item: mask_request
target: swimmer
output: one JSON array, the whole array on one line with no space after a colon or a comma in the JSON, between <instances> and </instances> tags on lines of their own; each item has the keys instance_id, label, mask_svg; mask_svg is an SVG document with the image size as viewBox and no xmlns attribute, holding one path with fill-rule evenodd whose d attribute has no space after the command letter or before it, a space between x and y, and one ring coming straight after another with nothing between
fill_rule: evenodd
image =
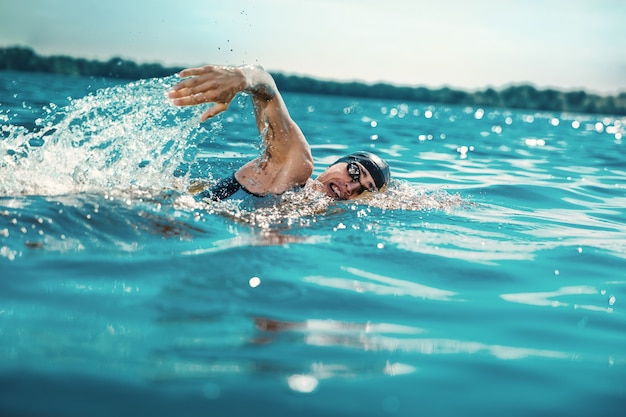
<instances>
[{"instance_id":1,"label":"swimmer","mask_svg":"<svg viewBox=\"0 0 626 417\"><path fill-rule=\"evenodd\" d=\"M259 197L281 194L289 190L305 187L310 187L335 199L344 200L355 199L366 191L375 192L384 188L390 181L389 165L377 155L366 151L355 152L338 159L315 179L311 178L314 166L309 145L300 128L291 117L271 75L259 66L210 66L185 69L178 74L183 79L169 93L170 99L175 106L189 106L207 103L214 104L200 116L202 122L225 111L238 93L245 92L251 94L258 131L263 135L264 149L262 155L246 163L231 176L222 180L210 189L201 193L200 197L215 200L223 200L240 191Z\"/></svg>"}]
</instances>

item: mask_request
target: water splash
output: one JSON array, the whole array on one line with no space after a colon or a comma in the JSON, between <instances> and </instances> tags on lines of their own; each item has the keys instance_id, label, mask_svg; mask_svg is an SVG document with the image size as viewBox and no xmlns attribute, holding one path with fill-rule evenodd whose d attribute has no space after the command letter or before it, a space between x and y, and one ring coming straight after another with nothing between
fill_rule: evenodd
<instances>
[{"instance_id":1,"label":"water splash","mask_svg":"<svg viewBox=\"0 0 626 417\"><path fill-rule=\"evenodd\" d=\"M326 214L333 200L309 187L301 190L289 191L280 196L270 197L256 205L254 201L244 200L229 200L197 203L196 208L230 218L238 222L262 229L270 229L277 230L294 226L304 227L309 226L316 222L318 216Z\"/></svg>"},{"instance_id":2,"label":"water splash","mask_svg":"<svg viewBox=\"0 0 626 417\"><path fill-rule=\"evenodd\" d=\"M427 189L413 183L397 180L392 180L388 187L383 192L370 194L366 196L365 200L370 207L374 207L385 210L427 211L432 210L450 210L469 204L457 193L451 194L440 188L432 189Z\"/></svg>"},{"instance_id":3,"label":"water splash","mask_svg":"<svg viewBox=\"0 0 626 417\"><path fill-rule=\"evenodd\" d=\"M199 108L180 109L170 104L165 93L179 79L172 77L145 80L103 89L80 99L71 99L65 108L51 104L45 108L46 116L36 120L36 129L30 133L25 127L11 125L7 116L3 116L2 135L4 139L0 141L0 175L3 179L0 189L0 196L39 195L56 195L73 193L126 191L133 188L154 191L180 187L189 165L194 160L197 149L193 132L199 125Z\"/></svg>"},{"instance_id":4,"label":"water splash","mask_svg":"<svg viewBox=\"0 0 626 417\"><path fill-rule=\"evenodd\" d=\"M229 217L236 221L262 229L278 230L295 226L300 227L309 227L316 223L319 218L326 216L332 216L355 212L357 218L363 218L367 223L369 217L377 218L379 211L428 211L435 210L448 211L469 205L459 194L450 194L441 189L429 190L403 181L393 180L384 191L375 193L366 193L356 200L338 201L331 198L309 186L302 189L289 191L278 197L270 198L258 205L245 200L229 200L213 202L190 203L191 198L179 198L177 203L196 209ZM354 217L351 213L350 218Z\"/></svg>"}]
</instances>

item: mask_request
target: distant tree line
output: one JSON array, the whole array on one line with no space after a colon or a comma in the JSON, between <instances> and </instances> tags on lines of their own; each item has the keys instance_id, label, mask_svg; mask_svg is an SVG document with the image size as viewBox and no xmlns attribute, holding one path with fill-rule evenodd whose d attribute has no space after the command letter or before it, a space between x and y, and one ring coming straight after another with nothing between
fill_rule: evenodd
<instances>
[{"instance_id":1,"label":"distant tree line","mask_svg":"<svg viewBox=\"0 0 626 417\"><path fill-rule=\"evenodd\" d=\"M158 64L138 64L132 61L119 58L113 58L105 62L65 56L50 56L44 57L36 54L32 49L20 47L0 48L0 70L9 70L31 72L42 72L78 76L88 76L134 80L167 76L179 71L181 68L166 68Z\"/></svg>"},{"instance_id":2,"label":"distant tree line","mask_svg":"<svg viewBox=\"0 0 626 417\"><path fill-rule=\"evenodd\" d=\"M626 115L626 92L621 93L617 96L601 96L580 91L564 92L552 89L539 90L529 85L510 86L499 91L489 88L483 91L469 92L448 88L432 89L421 87L403 87L380 83L372 85L355 82L346 83L330 81L322 81L306 77L290 76L279 74L273 74L279 89L287 91L299 91L319 94L401 100L428 103L442 103L456 105L526 109L546 111L617 115Z\"/></svg>"},{"instance_id":3,"label":"distant tree line","mask_svg":"<svg viewBox=\"0 0 626 417\"><path fill-rule=\"evenodd\" d=\"M601 96L581 91L564 92L552 89L539 90L529 85L511 86L498 91L492 88L481 91L469 92L447 88L431 89L423 87L396 86L382 83L372 84L353 82L324 81L313 78L272 73L280 90L287 91L327 95L389 99L430 103L508 108L522 108L547 111L626 115L626 91L616 96ZM138 64L132 61L120 58L113 58L105 62L62 56L40 56L31 49L20 47L0 48L0 70L43 72L81 76L90 76L133 80L168 76L182 70L178 67L165 67L159 64Z\"/></svg>"}]
</instances>

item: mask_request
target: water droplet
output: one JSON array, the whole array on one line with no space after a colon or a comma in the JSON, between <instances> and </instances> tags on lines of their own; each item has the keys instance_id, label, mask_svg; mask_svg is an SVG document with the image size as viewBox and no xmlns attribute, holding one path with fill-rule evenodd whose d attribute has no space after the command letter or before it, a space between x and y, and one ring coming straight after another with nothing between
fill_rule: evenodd
<instances>
[{"instance_id":1,"label":"water droplet","mask_svg":"<svg viewBox=\"0 0 626 417\"><path fill-rule=\"evenodd\" d=\"M293 375L288 378L288 384L291 389L298 392L305 393L310 393L314 391L317 387L320 382L314 376L308 375Z\"/></svg>"},{"instance_id":2,"label":"water droplet","mask_svg":"<svg viewBox=\"0 0 626 417\"><path fill-rule=\"evenodd\" d=\"M340 223L335 227L334 231L339 230L342 229L340 230L346 229L346 225L342 223Z\"/></svg>"},{"instance_id":3,"label":"water droplet","mask_svg":"<svg viewBox=\"0 0 626 417\"><path fill-rule=\"evenodd\" d=\"M254 288L258 287L261 283L261 279L260 278L255 276L250 278L249 283L250 287Z\"/></svg>"},{"instance_id":4,"label":"water droplet","mask_svg":"<svg viewBox=\"0 0 626 417\"><path fill-rule=\"evenodd\" d=\"M610 295L608 300L609 306L613 306L614 305L616 301L616 297L614 295Z\"/></svg>"}]
</instances>

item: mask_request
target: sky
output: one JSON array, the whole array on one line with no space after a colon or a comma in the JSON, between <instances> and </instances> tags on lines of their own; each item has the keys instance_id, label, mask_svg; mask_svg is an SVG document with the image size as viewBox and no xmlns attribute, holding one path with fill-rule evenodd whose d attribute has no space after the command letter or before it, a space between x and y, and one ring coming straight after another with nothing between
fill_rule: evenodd
<instances>
[{"instance_id":1,"label":"sky","mask_svg":"<svg viewBox=\"0 0 626 417\"><path fill-rule=\"evenodd\" d=\"M530 84L540 88L555 88L566 91L577 90L606 94L626 93L626 0L251 0L0 0L0 46L28 46L43 55L63 55L102 60L119 57L143 63L159 63L170 66L194 66L206 64L259 64L271 71L338 81L384 82L396 85L457 88L471 91L491 87L498 89L514 84Z\"/></svg>"}]
</instances>

